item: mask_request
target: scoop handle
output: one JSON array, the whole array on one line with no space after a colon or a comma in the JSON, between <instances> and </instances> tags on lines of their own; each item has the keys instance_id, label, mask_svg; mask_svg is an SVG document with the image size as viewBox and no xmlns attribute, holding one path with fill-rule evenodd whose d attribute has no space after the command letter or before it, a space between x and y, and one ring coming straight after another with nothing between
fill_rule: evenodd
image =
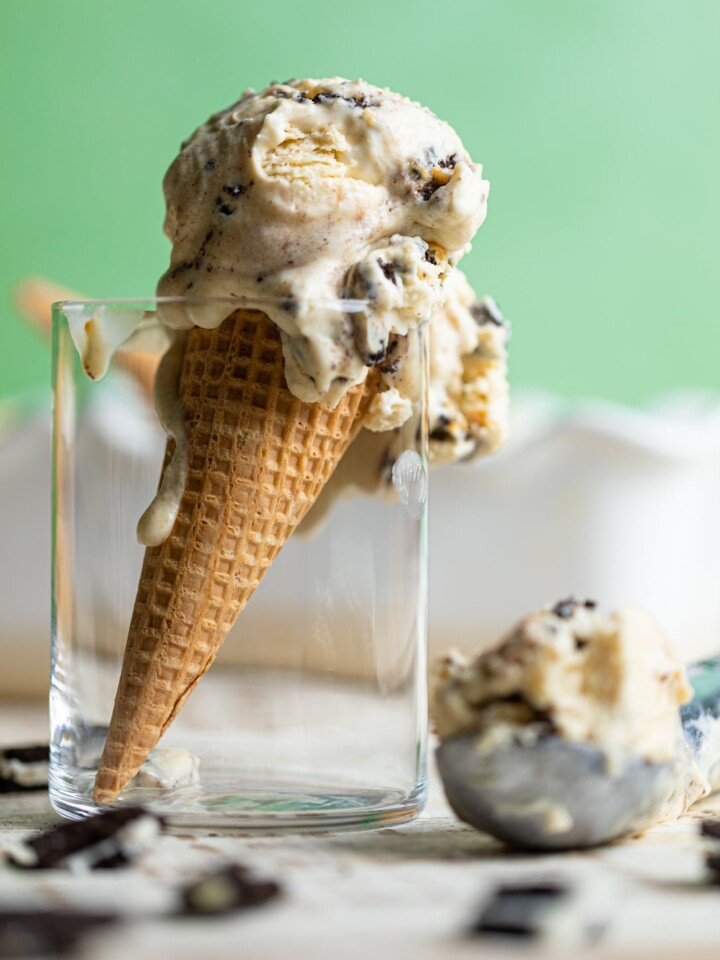
<instances>
[{"instance_id":1,"label":"scoop handle","mask_svg":"<svg viewBox=\"0 0 720 960\"><path fill-rule=\"evenodd\" d=\"M681 708L681 716L684 724L690 720L694 720L703 715L709 715L713 717L720 717L720 656L710 658L696 662L689 667L688 672L689 678L694 691L694 697L690 702Z\"/></svg>"},{"instance_id":2,"label":"scoop handle","mask_svg":"<svg viewBox=\"0 0 720 960\"><path fill-rule=\"evenodd\" d=\"M681 718L686 740L693 752L696 763L708 781L713 792L720 789L720 656L698 662L690 667L688 673L695 694L692 701L681 708Z\"/></svg>"}]
</instances>

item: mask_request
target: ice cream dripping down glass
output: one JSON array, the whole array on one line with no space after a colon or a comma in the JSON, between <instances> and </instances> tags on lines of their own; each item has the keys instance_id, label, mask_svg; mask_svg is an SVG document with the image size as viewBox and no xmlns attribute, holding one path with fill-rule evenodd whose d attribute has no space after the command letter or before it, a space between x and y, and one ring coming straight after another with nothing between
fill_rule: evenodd
<instances>
[{"instance_id":1,"label":"ice cream dripping down glass","mask_svg":"<svg viewBox=\"0 0 720 960\"><path fill-rule=\"evenodd\" d=\"M53 308L54 408L51 735L50 797L57 812L75 819L110 804L148 804L178 826L282 830L373 827L408 820L420 811L425 793L426 721L427 325L408 333L401 344L405 420L391 429L376 430L380 373L376 366L360 384L342 384L336 404L302 401L290 393L284 376L283 343L270 315L283 305L267 300L151 298L57 303ZM367 305L359 300L297 302L292 308L320 312L329 325L356 322Z\"/></svg>"}]
</instances>

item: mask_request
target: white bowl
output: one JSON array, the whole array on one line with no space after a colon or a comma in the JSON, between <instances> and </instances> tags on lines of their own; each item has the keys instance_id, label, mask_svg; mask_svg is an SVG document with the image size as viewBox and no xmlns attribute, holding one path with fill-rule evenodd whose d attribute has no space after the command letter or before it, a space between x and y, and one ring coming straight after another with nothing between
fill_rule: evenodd
<instances>
[{"instance_id":1,"label":"white bowl","mask_svg":"<svg viewBox=\"0 0 720 960\"><path fill-rule=\"evenodd\" d=\"M720 650L720 397L679 393L640 411L600 401L568 405L545 395L525 395L514 400L513 437L502 454L475 464L439 468L431 474L430 516L430 652L453 646L468 650L491 644L523 614L567 595L592 598L608 609L630 603L648 608L665 627L677 650L688 662ZM50 416L45 410L21 421L0 417L0 653L0 694L45 695L49 673L50 593ZM128 433L107 433L101 408L87 421L78 445L83 471L102 470L102 450L113 444L113 468L122 471L124 496L113 508L132 529L148 500L147 463L157 459L158 438L140 407L143 402L130 391L120 402ZM124 584L97 582L97 591L108 610L107 623L127 614L138 572L130 569ZM280 558L262 589L290 595L293 587ZM345 505L362 524L362 500ZM108 505L87 503L82 508L104 512ZM109 391L103 403L118 404L118 394ZM283 662L282 647L275 647L273 660ZM98 550L103 549L102 525L98 527ZM350 656L346 670L360 669Z\"/></svg>"}]
</instances>

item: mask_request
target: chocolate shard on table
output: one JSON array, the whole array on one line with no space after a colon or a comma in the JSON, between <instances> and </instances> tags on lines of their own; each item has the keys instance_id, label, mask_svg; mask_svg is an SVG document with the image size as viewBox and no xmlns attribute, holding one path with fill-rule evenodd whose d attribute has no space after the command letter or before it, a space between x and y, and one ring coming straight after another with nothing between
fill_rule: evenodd
<instances>
[{"instance_id":1,"label":"chocolate shard on table","mask_svg":"<svg viewBox=\"0 0 720 960\"><path fill-rule=\"evenodd\" d=\"M471 933L526 939L540 937L545 931L550 914L570 898L570 889L566 886L552 881L527 884L504 884L497 887L483 907L477 921L471 929Z\"/></svg>"},{"instance_id":2,"label":"chocolate shard on table","mask_svg":"<svg viewBox=\"0 0 720 960\"><path fill-rule=\"evenodd\" d=\"M96 869L113 869L131 864L149 849L163 830L164 822L161 817L140 806L130 806L113 809L80 821L64 822L22 842L10 853L8 859L13 866L24 869L68 869L79 872Z\"/></svg>"},{"instance_id":3,"label":"chocolate shard on table","mask_svg":"<svg viewBox=\"0 0 720 960\"><path fill-rule=\"evenodd\" d=\"M117 922L118 917L114 914L92 913L64 910L38 910L2 909L0 913L0 958L51 957L77 955L75 951L83 938L89 933Z\"/></svg>"},{"instance_id":4,"label":"chocolate shard on table","mask_svg":"<svg viewBox=\"0 0 720 960\"><path fill-rule=\"evenodd\" d=\"M230 864L215 872L207 874L184 888L181 892L181 914L197 916L206 916L221 915L260 906L279 897L282 891L278 883L271 880L259 880L253 877L245 866Z\"/></svg>"},{"instance_id":5,"label":"chocolate shard on table","mask_svg":"<svg viewBox=\"0 0 720 960\"><path fill-rule=\"evenodd\" d=\"M716 840L720 840L720 819L714 819L706 818L701 822L700 829L701 835Z\"/></svg>"}]
</instances>

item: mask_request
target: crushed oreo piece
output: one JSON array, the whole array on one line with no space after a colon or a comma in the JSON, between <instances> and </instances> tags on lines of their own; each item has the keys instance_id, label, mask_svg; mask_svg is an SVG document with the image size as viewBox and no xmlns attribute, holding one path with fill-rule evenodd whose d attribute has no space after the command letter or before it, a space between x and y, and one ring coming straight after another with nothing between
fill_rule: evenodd
<instances>
[{"instance_id":1,"label":"crushed oreo piece","mask_svg":"<svg viewBox=\"0 0 720 960\"><path fill-rule=\"evenodd\" d=\"M483 907L477 922L471 928L472 933L524 938L533 938L541 935L548 913L569 896L569 890L566 886L556 883L549 882L527 885L500 885Z\"/></svg>"},{"instance_id":2,"label":"crushed oreo piece","mask_svg":"<svg viewBox=\"0 0 720 960\"><path fill-rule=\"evenodd\" d=\"M49 748L46 744L25 747L5 748L0 751L0 793L39 790L47 790L48 780Z\"/></svg>"},{"instance_id":3,"label":"crushed oreo piece","mask_svg":"<svg viewBox=\"0 0 720 960\"><path fill-rule=\"evenodd\" d=\"M335 92L321 91L311 98L314 104L320 104L329 102L333 100L342 100L350 106L365 109L374 105L365 96L357 97L349 97ZM304 99L308 99L306 96Z\"/></svg>"},{"instance_id":4,"label":"crushed oreo piece","mask_svg":"<svg viewBox=\"0 0 720 960\"><path fill-rule=\"evenodd\" d=\"M434 255L431 252L429 247L425 252L424 256L424 260L429 263L436 266L438 265L438 262Z\"/></svg>"},{"instance_id":5,"label":"crushed oreo piece","mask_svg":"<svg viewBox=\"0 0 720 960\"><path fill-rule=\"evenodd\" d=\"M27 869L43 869L66 868L82 870L95 869L112 869L130 864L154 843L165 825L162 818L140 805L116 808L80 821L64 822L38 835L26 839L10 853L8 859L16 867Z\"/></svg>"},{"instance_id":6,"label":"crushed oreo piece","mask_svg":"<svg viewBox=\"0 0 720 960\"><path fill-rule=\"evenodd\" d=\"M505 325L504 319L499 307L491 297L485 297L473 303L469 309L471 314L479 326L490 324L500 327Z\"/></svg>"},{"instance_id":7,"label":"crushed oreo piece","mask_svg":"<svg viewBox=\"0 0 720 960\"><path fill-rule=\"evenodd\" d=\"M380 258L377 258L377 262L386 279L390 281L392 284L397 286L396 265L390 261L384 261Z\"/></svg>"},{"instance_id":8,"label":"crushed oreo piece","mask_svg":"<svg viewBox=\"0 0 720 960\"><path fill-rule=\"evenodd\" d=\"M386 354L386 350L383 345L379 350L372 352L365 352L362 357L363 363L369 367L376 365L382 360L383 360Z\"/></svg>"},{"instance_id":9,"label":"crushed oreo piece","mask_svg":"<svg viewBox=\"0 0 720 960\"><path fill-rule=\"evenodd\" d=\"M407 352L407 341L402 341L398 336L394 336L389 343L384 358L379 367L380 371L386 375L393 375L398 372L401 363ZM400 349L402 345L405 349Z\"/></svg>"},{"instance_id":10,"label":"crushed oreo piece","mask_svg":"<svg viewBox=\"0 0 720 960\"><path fill-rule=\"evenodd\" d=\"M231 864L190 884L181 891L182 904L181 913L196 916L201 915L210 916L221 915L262 905L278 897L281 893L281 886L274 881L264 881L255 879L245 867Z\"/></svg>"},{"instance_id":11,"label":"crushed oreo piece","mask_svg":"<svg viewBox=\"0 0 720 960\"><path fill-rule=\"evenodd\" d=\"M51 957L74 954L79 943L86 934L100 927L115 923L119 919L117 915L63 910L59 911L43 910L38 911L2 909L0 913L0 957L17 958L38 956Z\"/></svg>"},{"instance_id":12,"label":"crushed oreo piece","mask_svg":"<svg viewBox=\"0 0 720 960\"><path fill-rule=\"evenodd\" d=\"M437 166L443 169L453 169L456 165L457 161L456 154L454 153L447 157L438 161Z\"/></svg>"},{"instance_id":13,"label":"crushed oreo piece","mask_svg":"<svg viewBox=\"0 0 720 960\"><path fill-rule=\"evenodd\" d=\"M720 855L717 854L707 855L705 862L708 869L712 875L711 879L713 883L720 884Z\"/></svg>"},{"instance_id":14,"label":"crushed oreo piece","mask_svg":"<svg viewBox=\"0 0 720 960\"><path fill-rule=\"evenodd\" d=\"M223 187L224 192L226 192L230 197L236 198L240 196L247 191L247 187L241 184L228 184Z\"/></svg>"},{"instance_id":15,"label":"crushed oreo piece","mask_svg":"<svg viewBox=\"0 0 720 960\"><path fill-rule=\"evenodd\" d=\"M579 601L574 596L570 596L560 601L552 608L551 612L556 616L563 619L570 619L578 607L583 607L589 610L595 610L598 604L592 600Z\"/></svg>"},{"instance_id":16,"label":"crushed oreo piece","mask_svg":"<svg viewBox=\"0 0 720 960\"><path fill-rule=\"evenodd\" d=\"M211 172L215 169L216 163L215 159L210 158L204 163L204 168L206 172Z\"/></svg>"},{"instance_id":17,"label":"crushed oreo piece","mask_svg":"<svg viewBox=\"0 0 720 960\"><path fill-rule=\"evenodd\" d=\"M707 837L720 841L720 819L714 819L706 818L701 823L700 827L701 835Z\"/></svg>"}]
</instances>

